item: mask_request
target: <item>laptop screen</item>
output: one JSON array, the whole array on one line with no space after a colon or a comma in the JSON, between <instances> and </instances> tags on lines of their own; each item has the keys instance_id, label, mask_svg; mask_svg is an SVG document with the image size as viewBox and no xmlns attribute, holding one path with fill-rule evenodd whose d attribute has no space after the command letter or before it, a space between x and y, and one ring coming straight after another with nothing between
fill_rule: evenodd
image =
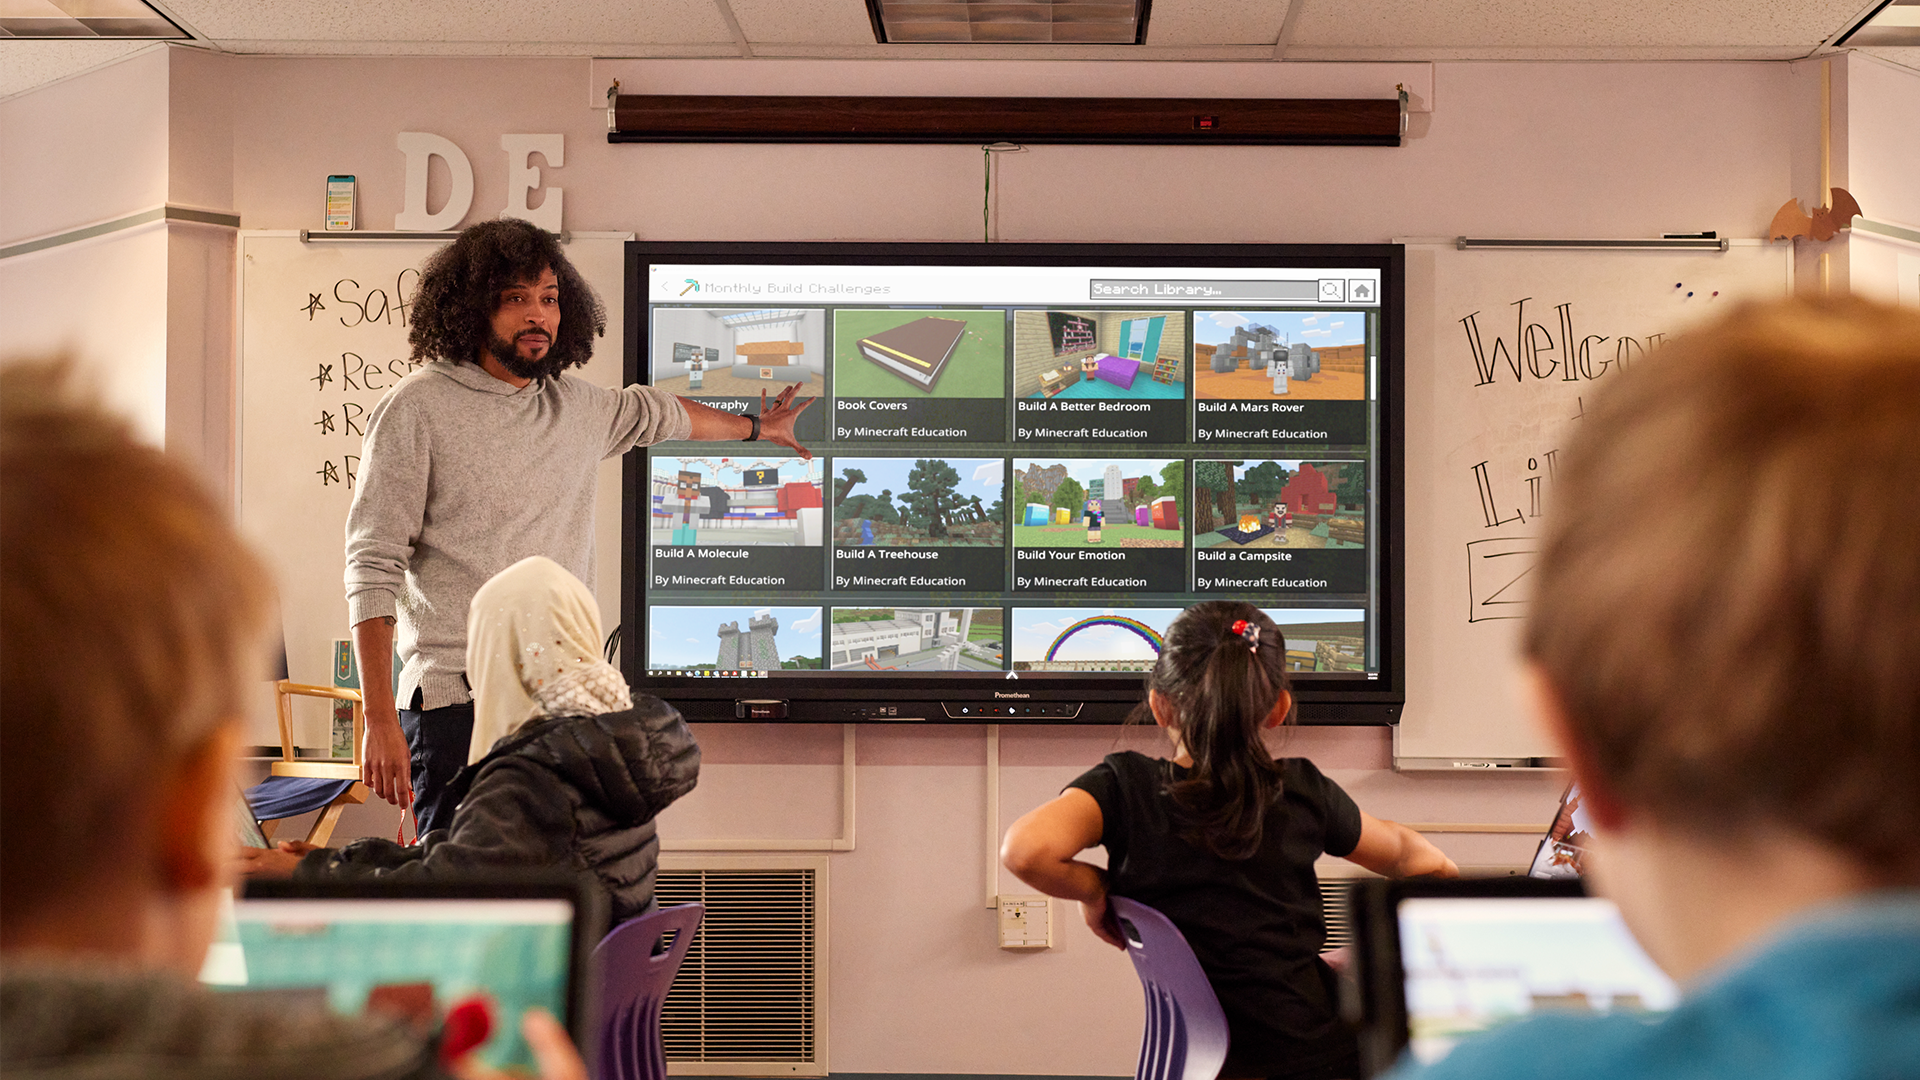
<instances>
[{"instance_id":1,"label":"laptop screen","mask_svg":"<svg viewBox=\"0 0 1920 1080\"><path fill-rule=\"evenodd\" d=\"M1354 936L1353 957L1344 981L1346 1014L1360 1032L1363 1075L1379 1075L1407 1056L1426 1064L1446 1056L1460 1040L1544 1012L1622 1012L1653 1014L1672 1009L1679 1000L1678 988L1641 950L1611 900L1588 896L1580 880L1516 878L1373 880L1357 883L1349 895Z\"/></svg>"},{"instance_id":2,"label":"laptop screen","mask_svg":"<svg viewBox=\"0 0 1920 1080\"><path fill-rule=\"evenodd\" d=\"M519 1028L527 1008L542 1007L566 1024L575 1011L580 948L575 900L563 889L504 889L505 895L488 895L489 885L465 886L468 895L447 895L444 888L406 896L408 890L367 883L330 883L317 891L333 895L282 895L253 886L234 904L233 921L202 978L225 989L273 992L349 1015L381 1011L432 1028L457 1003L479 994L488 1000L493 1024L489 1038L475 1051L480 1061L494 1067L526 1068L535 1064ZM358 884L367 895L351 895Z\"/></svg>"},{"instance_id":3,"label":"laptop screen","mask_svg":"<svg viewBox=\"0 0 1920 1080\"><path fill-rule=\"evenodd\" d=\"M1399 902L1397 914L1411 1053L1422 1063L1440 1059L1462 1038L1541 1012L1661 1012L1672 1008L1678 999L1678 988L1640 949L1611 901L1595 897L1408 897Z\"/></svg>"}]
</instances>

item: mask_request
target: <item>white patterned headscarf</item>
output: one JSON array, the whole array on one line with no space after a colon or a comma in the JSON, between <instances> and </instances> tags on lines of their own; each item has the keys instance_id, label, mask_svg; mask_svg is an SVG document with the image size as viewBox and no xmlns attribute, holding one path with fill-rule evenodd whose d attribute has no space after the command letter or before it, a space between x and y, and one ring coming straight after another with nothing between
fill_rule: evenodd
<instances>
[{"instance_id":1,"label":"white patterned headscarf","mask_svg":"<svg viewBox=\"0 0 1920 1080\"><path fill-rule=\"evenodd\" d=\"M600 657L601 630L595 598L578 579L550 559L534 555L498 573L477 591L471 604L468 623L467 672L475 694L475 718L468 763L478 762L502 739L535 717L593 715L631 708L631 696L623 675Z\"/></svg>"}]
</instances>

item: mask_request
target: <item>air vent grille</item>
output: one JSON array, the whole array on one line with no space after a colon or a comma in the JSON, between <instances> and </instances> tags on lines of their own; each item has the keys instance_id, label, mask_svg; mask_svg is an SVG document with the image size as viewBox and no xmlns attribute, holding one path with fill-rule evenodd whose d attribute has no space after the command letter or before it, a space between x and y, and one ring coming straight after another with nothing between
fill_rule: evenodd
<instances>
[{"instance_id":1,"label":"air vent grille","mask_svg":"<svg viewBox=\"0 0 1920 1080\"><path fill-rule=\"evenodd\" d=\"M661 906L698 902L707 906L703 924L665 1001L662 1016L663 1038L668 1062L809 1063L816 1061L818 902L816 873L810 869L725 870L662 868L655 889Z\"/></svg>"},{"instance_id":2,"label":"air vent grille","mask_svg":"<svg viewBox=\"0 0 1920 1080\"><path fill-rule=\"evenodd\" d=\"M1352 941L1352 931L1350 911L1348 900L1352 886L1352 880L1341 878L1330 879L1322 878L1319 882L1323 912L1326 928L1326 935L1323 951L1329 951L1350 945Z\"/></svg>"}]
</instances>

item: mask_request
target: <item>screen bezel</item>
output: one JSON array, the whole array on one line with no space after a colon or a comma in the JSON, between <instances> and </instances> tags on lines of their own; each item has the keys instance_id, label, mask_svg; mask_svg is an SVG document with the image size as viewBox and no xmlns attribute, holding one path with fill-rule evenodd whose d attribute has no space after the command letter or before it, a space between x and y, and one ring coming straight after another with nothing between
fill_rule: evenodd
<instances>
[{"instance_id":1,"label":"screen bezel","mask_svg":"<svg viewBox=\"0 0 1920 1080\"><path fill-rule=\"evenodd\" d=\"M568 903L573 910L569 943L569 970L566 982L566 1015L559 1018L584 1056L594 1053L599 1004L590 981L592 951L608 930L605 900L574 876L531 870L483 876L449 876L432 879L399 880L376 878L247 879L234 893L235 907L255 900L389 901L425 901L558 900Z\"/></svg>"},{"instance_id":2,"label":"screen bezel","mask_svg":"<svg viewBox=\"0 0 1920 1080\"><path fill-rule=\"evenodd\" d=\"M1381 270L1378 474L1381 478L1377 613L1383 656L1376 679L1302 677L1294 683L1297 722L1324 725L1397 724L1405 701L1404 544L1405 253L1402 245L958 243L846 242L627 242L625 264L623 384L651 383L646 269L652 263L915 265L1323 267L1377 267ZM993 680L879 676L718 679L648 676L641 665L646 585L643 506L633 493L645 489L642 453L626 454L622 468L620 669L632 686L669 700L695 721L1026 723L1114 724L1123 722L1143 697L1141 674L1050 676L1023 672L1018 689L1030 703L1071 702L1078 706L1074 717L1005 715L957 718L945 707L958 701L992 705L1004 687ZM777 716L757 716L740 704L745 699L775 701ZM869 715L883 703L896 715Z\"/></svg>"}]
</instances>

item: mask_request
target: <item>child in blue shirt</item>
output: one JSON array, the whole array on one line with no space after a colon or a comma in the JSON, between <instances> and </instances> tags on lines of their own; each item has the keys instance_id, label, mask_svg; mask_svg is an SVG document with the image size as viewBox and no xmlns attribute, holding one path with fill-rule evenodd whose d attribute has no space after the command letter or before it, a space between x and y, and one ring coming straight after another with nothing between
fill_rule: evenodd
<instances>
[{"instance_id":1,"label":"child in blue shirt","mask_svg":"<svg viewBox=\"0 0 1920 1080\"><path fill-rule=\"evenodd\" d=\"M1588 408L1558 471L1525 642L1531 698L1581 784L1594 832L1590 884L1614 900L1646 952L1686 989L1680 1005L1662 1018L1545 1015L1464 1041L1435 1065L1399 1072L1397 1080L1509 1080L1513 1078L1889 1080L1920 1078L1920 316L1861 301L1743 307L1641 363Z\"/></svg>"}]
</instances>

